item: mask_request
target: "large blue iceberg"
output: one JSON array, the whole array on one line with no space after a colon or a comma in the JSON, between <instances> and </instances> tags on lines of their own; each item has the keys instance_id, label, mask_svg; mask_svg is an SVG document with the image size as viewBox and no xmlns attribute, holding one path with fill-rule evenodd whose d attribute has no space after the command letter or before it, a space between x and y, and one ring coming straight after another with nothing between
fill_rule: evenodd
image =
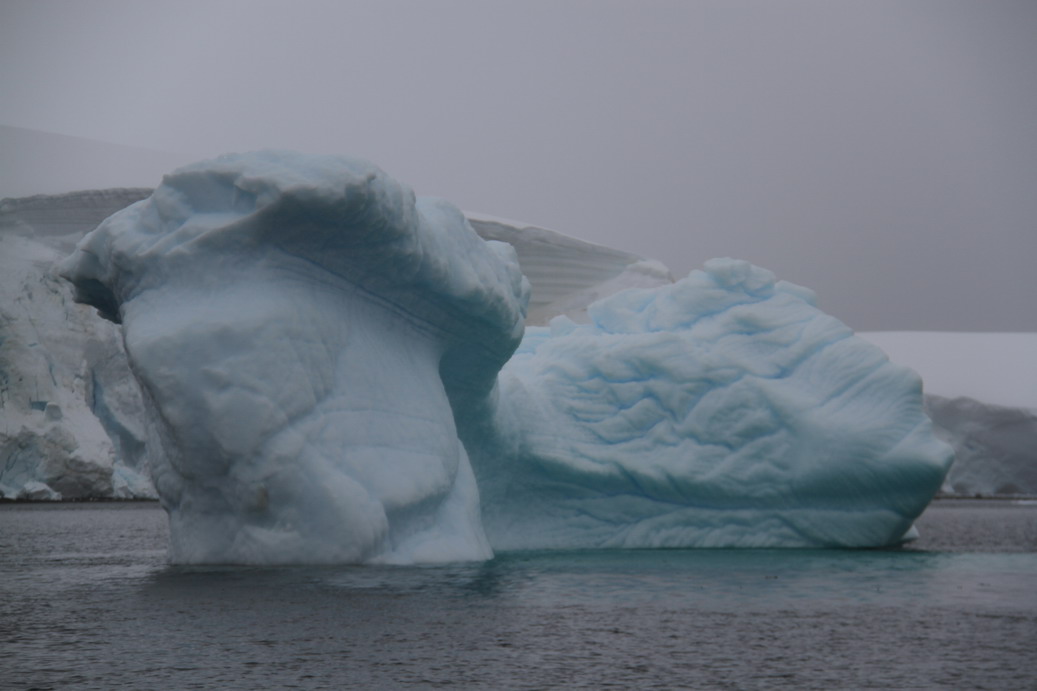
<instances>
[{"instance_id":1,"label":"large blue iceberg","mask_svg":"<svg viewBox=\"0 0 1037 691\"><path fill-rule=\"evenodd\" d=\"M814 307L811 294L743 261L714 260L679 282L615 293L578 311L584 324L559 315L542 328L524 326L531 288L511 244L480 238L460 211L442 200L419 197L368 162L337 157L265 152L226 156L177 170L149 197L110 217L82 241L60 268L81 300L121 325L130 365L144 392L153 480L169 519L174 563L423 562L486 559L497 549L728 546L881 546L902 541L943 480L951 461L951 450L932 436L918 377Z\"/></svg>"}]
</instances>

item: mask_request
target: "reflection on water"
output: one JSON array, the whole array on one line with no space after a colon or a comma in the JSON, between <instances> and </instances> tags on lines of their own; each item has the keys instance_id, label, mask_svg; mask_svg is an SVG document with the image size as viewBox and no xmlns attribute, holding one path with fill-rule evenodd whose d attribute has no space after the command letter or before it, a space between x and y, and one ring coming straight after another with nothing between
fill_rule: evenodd
<instances>
[{"instance_id":1,"label":"reflection on water","mask_svg":"<svg viewBox=\"0 0 1037 691\"><path fill-rule=\"evenodd\" d=\"M322 591L330 597L354 595L430 596L445 600L487 599L547 607L571 604L594 607L643 606L721 610L769 610L787 608L823 609L847 605L903 606L918 603L951 607L996 606L1029 599L1037 570L1037 554L991 554L855 551L753 550L658 551L648 550L633 553L614 551L519 553L501 555L487 563L416 567L168 567L153 571L144 588L191 588L199 582L206 588L236 588L244 586L275 590L305 589Z\"/></svg>"},{"instance_id":2,"label":"reflection on water","mask_svg":"<svg viewBox=\"0 0 1037 691\"><path fill-rule=\"evenodd\" d=\"M511 553L485 563L421 567L175 567L164 563L165 517L153 504L0 506L0 635L5 671L0 688L190 688L356 687L569 688L727 687L732 688L1026 688L1037 684L1031 656L1037 645L1037 506L952 502L936 505L919 523L923 538L906 549L842 551L766 550L677 550Z\"/></svg>"}]
</instances>

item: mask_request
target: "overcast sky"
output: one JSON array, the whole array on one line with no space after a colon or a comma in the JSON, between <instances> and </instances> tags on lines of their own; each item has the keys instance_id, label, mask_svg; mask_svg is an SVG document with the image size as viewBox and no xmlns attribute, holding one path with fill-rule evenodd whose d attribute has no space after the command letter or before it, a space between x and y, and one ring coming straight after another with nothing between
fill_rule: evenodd
<instances>
[{"instance_id":1,"label":"overcast sky","mask_svg":"<svg viewBox=\"0 0 1037 691\"><path fill-rule=\"evenodd\" d=\"M464 209L513 218L663 260L680 276L714 255L746 258L819 292L822 307L858 329L1037 330L1037 3L1033 0L758 1L456 0L117 2L106 0L0 0L0 124L203 157L225 152L273 147L364 156L422 193L446 197ZM0 164L33 175L32 163L7 155Z\"/></svg>"}]
</instances>

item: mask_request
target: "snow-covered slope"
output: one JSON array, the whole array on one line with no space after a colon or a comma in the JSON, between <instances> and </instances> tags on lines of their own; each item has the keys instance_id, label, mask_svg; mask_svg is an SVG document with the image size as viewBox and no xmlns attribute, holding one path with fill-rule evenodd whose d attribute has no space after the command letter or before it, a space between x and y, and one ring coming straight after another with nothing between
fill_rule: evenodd
<instances>
[{"instance_id":1,"label":"snow-covered slope","mask_svg":"<svg viewBox=\"0 0 1037 691\"><path fill-rule=\"evenodd\" d=\"M1037 495L1037 333L877 332L868 332L860 335L882 348L893 361L905 364L919 372L924 382L926 411L932 420L936 435L953 446L956 458L943 488L944 493L959 495Z\"/></svg>"},{"instance_id":2,"label":"snow-covered slope","mask_svg":"<svg viewBox=\"0 0 1037 691\"><path fill-rule=\"evenodd\" d=\"M673 283L673 276L662 263L618 250L573 238L547 229L467 211L466 216L473 229L484 239L506 242L514 247L523 273L530 281L532 288L526 323L532 326L546 325L551 318L563 314L578 323L588 323L587 305L627 288L648 288Z\"/></svg>"},{"instance_id":3,"label":"snow-covered slope","mask_svg":"<svg viewBox=\"0 0 1037 691\"><path fill-rule=\"evenodd\" d=\"M548 247L527 254L526 267L571 267L579 280L547 283L544 308L622 276L637 258L532 231L507 243L482 240L456 208L441 200L420 198L370 163L337 157L263 152L219 157L169 174L151 198L114 215L84 239L61 268L81 299L122 325L128 356L144 391L156 488L170 516L173 560L191 562L414 562L487 557L484 524L494 545L505 548L887 545L901 540L942 482L951 449L933 438L921 408L921 381L813 306L813 295L745 262L716 259L681 282L619 292L587 306L585 326L561 315L523 335L529 289L515 248Z\"/></svg>"},{"instance_id":4,"label":"snow-covered slope","mask_svg":"<svg viewBox=\"0 0 1037 691\"><path fill-rule=\"evenodd\" d=\"M71 251L79 239L111 214L150 195L152 190L148 188L117 188L113 189L85 190L53 195L37 195L0 200L0 232L25 236L62 251Z\"/></svg>"},{"instance_id":5,"label":"snow-covered slope","mask_svg":"<svg viewBox=\"0 0 1037 691\"><path fill-rule=\"evenodd\" d=\"M155 496L147 475L137 387L130 374L118 331L97 319L93 310L73 302L69 285L57 277L52 268L97 221L147 194L148 190L109 190L3 200L0 204L0 450L0 492L1 496L44 499Z\"/></svg>"},{"instance_id":6,"label":"snow-covered slope","mask_svg":"<svg viewBox=\"0 0 1037 691\"><path fill-rule=\"evenodd\" d=\"M0 125L0 157L0 197L25 197L38 194L61 195L75 190L138 187L158 185L163 174L195 159L193 156L110 143L7 125Z\"/></svg>"}]
</instances>

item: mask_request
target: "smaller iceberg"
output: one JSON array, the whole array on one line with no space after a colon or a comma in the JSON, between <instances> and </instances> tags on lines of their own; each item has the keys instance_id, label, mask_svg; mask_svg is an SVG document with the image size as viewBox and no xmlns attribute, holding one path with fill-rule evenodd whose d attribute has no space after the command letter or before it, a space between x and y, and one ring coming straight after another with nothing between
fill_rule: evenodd
<instances>
[{"instance_id":1,"label":"smaller iceberg","mask_svg":"<svg viewBox=\"0 0 1037 691\"><path fill-rule=\"evenodd\" d=\"M846 325L816 309L811 291L776 279L772 273L743 261L716 258L675 284L648 290L629 289L589 306L589 324L579 325L562 315L545 328L528 328L523 343L501 373L501 393L495 420L498 447L472 456L483 497L484 522L492 544L503 549L621 547L855 547L895 544L902 540L938 488L951 462L951 449L933 437L930 423L922 411L922 382L910 369L890 363L880 349L856 337Z\"/></svg>"}]
</instances>

